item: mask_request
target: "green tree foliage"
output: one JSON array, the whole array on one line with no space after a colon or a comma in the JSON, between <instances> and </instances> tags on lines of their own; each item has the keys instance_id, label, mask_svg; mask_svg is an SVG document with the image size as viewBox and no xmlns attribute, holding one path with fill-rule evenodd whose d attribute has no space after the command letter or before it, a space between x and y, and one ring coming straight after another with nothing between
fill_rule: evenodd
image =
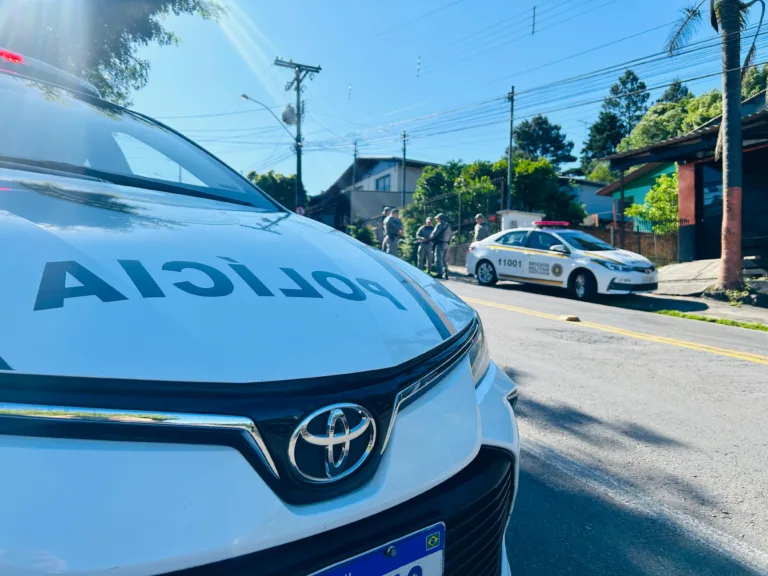
<instances>
[{"instance_id":1,"label":"green tree foliage","mask_svg":"<svg viewBox=\"0 0 768 576\"><path fill-rule=\"evenodd\" d=\"M217 4L203 0L71 0L52 2L42 2L26 0L0 0L0 35L3 46L70 72L94 84L105 98L119 104L130 104L130 93L147 85L151 65L149 61L137 57L138 48L152 44L165 46L178 44L179 39L164 26L163 20L170 15L195 14L207 19L218 17L222 10Z\"/></svg>"},{"instance_id":2,"label":"green tree foliage","mask_svg":"<svg viewBox=\"0 0 768 576\"><path fill-rule=\"evenodd\" d=\"M561 187L556 171L550 162L543 158L538 160L522 160L515 165L515 187L513 203L524 210L545 213L545 218L551 220L563 220L571 222L580 222L586 217L586 213L582 205L578 203L576 197L569 187Z\"/></svg>"},{"instance_id":3,"label":"green tree foliage","mask_svg":"<svg viewBox=\"0 0 768 576\"><path fill-rule=\"evenodd\" d=\"M617 148L620 152L644 147L657 142L680 136L700 127L707 122L721 115L721 96L719 90L713 90L697 97L690 96L680 101L659 103L651 107L640 122L635 126L630 135L623 139Z\"/></svg>"},{"instance_id":4,"label":"green tree foliage","mask_svg":"<svg viewBox=\"0 0 768 576\"><path fill-rule=\"evenodd\" d=\"M605 161L594 163L592 171L587 175L587 179L594 182L600 182L605 184L609 184L618 178L618 175L610 170L609 163Z\"/></svg>"},{"instance_id":5,"label":"green tree foliage","mask_svg":"<svg viewBox=\"0 0 768 576\"><path fill-rule=\"evenodd\" d=\"M514 132L517 149L521 151L524 157L534 160L545 158L551 162L555 169L559 170L561 164L575 161L576 159L571 153L575 144L567 139L560 125L551 123L547 117L540 114L529 120L525 120L516 127Z\"/></svg>"},{"instance_id":6,"label":"green tree foliage","mask_svg":"<svg viewBox=\"0 0 768 576\"><path fill-rule=\"evenodd\" d=\"M260 189L282 205L291 211L295 211L296 205L296 179L295 175L284 175L271 170L263 174L258 174L254 171L250 171L246 177Z\"/></svg>"},{"instance_id":7,"label":"green tree foliage","mask_svg":"<svg viewBox=\"0 0 768 576\"><path fill-rule=\"evenodd\" d=\"M372 247L375 242L375 238L373 230L369 226L365 225L358 221L349 226L348 233L351 236L362 243Z\"/></svg>"},{"instance_id":8,"label":"green tree foliage","mask_svg":"<svg viewBox=\"0 0 768 576\"><path fill-rule=\"evenodd\" d=\"M687 86L683 84L679 79L675 79L658 100L657 103L676 103L693 96Z\"/></svg>"},{"instance_id":9,"label":"green tree foliage","mask_svg":"<svg viewBox=\"0 0 768 576\"><path fill-rule=\"evenodd\" d=\"M687 111L687 99L679 102L669 102L659 103L652 106L641 120L627 137L623 139L617 147L617 151L621 152L642 147L674 137L679 136L685 133L683 126L685 122Z\"/></svg>"},{"instance_id":10,"label":"green tree foliage","mask_svg":"<svg viewBox=\"0 0 768 576\"><path fill-rule=\"evenodd\" d=\"M662 174L656 181L653 187L646 193L644 204L635 204L624 210L627 216L644 220L650 223L654 232L660 234L670 233L678 230L678 176L676 171L674 174Z\"/></svg>"},{"instance_id":11,"label":"green tree foliage","mask_svg":"<svg viewBox=\"0 0 768 576\"><path fill-rule=\"evenodd\" d=\"M623 137L627 135L642 118L647 110L647 105L650 95L646 90L647 86L637 75L633 70L629 69L610 87L609 95L604 101L604 110L615 114L619 118L624 131Z\"/></svg>"},{"instance_id":12,"label":"green tree foliage","mask_svg":"<svg viewBox=\"0 0 768 576\"><path fill-rule=\"evenodd\" d=\"M742 80L742 98L745 99L749 98L765 90L768 83L768 64L765 64L761 67L752 67L747 70Z\"/></svg>"},{"instance_id":13,"label":"green tree foliage","mask_svg":"<svg viewBox=\"0 0 768 576\"><path fill-rule=\"evenodd\" d=\"M592 171L594 162L614 153L618 145L626 134L620 119L615 113L606 110L602 110L599 115L597 121L590 126L588 138L584 144L582 151L581 164L582 169L586 174Z\"/></svg>"}]
</instances>

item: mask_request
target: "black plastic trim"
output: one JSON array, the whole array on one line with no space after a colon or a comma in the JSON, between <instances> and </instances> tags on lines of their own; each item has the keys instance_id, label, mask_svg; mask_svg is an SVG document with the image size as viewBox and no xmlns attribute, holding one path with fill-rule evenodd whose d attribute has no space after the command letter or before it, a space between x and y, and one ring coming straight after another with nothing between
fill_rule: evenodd
<instances>
[{"instance_id":1,"label":"black plastic trim","mask_svg":"<svg viewBox=\"0 0 768 576\"><path fill-rule=\"evenodd\" d=\"M445 576L493 576L494 572L466 568L467 553L477 553L464 536L475 542L471 534L456 534L451 532L470 523L477 511L484 510L484 518L491 512L483 507L489 504L502 508L496 511L498 518L490 528L494 529L494 549L484 551L483 563L500 567L501 555L499 542L507 523L514 487L515 456L500 448L484 446L468 466L441 484L414 498L368 518L294 542L253 553L205 565L173 572L173 576L206 576L224 574L231 576L305 576L438 522L446 523ZM482 545L490 544L492 539L487 535ZM451 543L460 541L465 544L453 548Z\"/></svg>"},{"instance_id":2,"label":"black plastic trim","mask_svg":"<svg viewBox=\"0 0 768 576\"><path fill-rule=\"evenodd\" d=\"M170 429L166 426L120 424L111 422L55 421L15 416L0 416L0 434L69 438L227 445L239 450L274 492L284 501L294 504L307 504L340 496L361 487L371 479L378 465L398 393L446 364L451 358L462 359L474 332L474 320L460 332L434 349L396 367L366 372L323 377L260 383L203 383L29 375L16 372L0 372L0 402L64 407L239 416L248 418L256 424L269 455L274 460L280 479L276 478L240 430L211 430L203 428ZM319 485L310 485L303 481L288 463L288 444L291 433L301 420L317 409L340 402L359 404L370 411L376 420L378 435L373 452L358 472L339 482Z\"/></svg>"}]
</instances>

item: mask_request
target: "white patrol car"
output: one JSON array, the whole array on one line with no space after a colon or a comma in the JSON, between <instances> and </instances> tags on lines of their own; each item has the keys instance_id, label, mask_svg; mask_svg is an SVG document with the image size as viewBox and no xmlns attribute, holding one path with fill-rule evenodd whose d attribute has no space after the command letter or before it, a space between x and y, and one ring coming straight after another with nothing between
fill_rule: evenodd
<instances>
[{"instance_id":1,"label":"white patrol car","mask_svg":"<svg viewBox=\"0 0 768 576\"><path fill-rule=\"evenodd\" d=\"M519 440L514 411L516 384L490 360L481 322L475 312L441 284L398 259L362 245L346 235L285 210L227 166L173 130L145 116L102 101L95 87L8 50L0 50L0 318L0 493L3 497L0 531L0 574L146 574L296 576L484 576L509 574L504 538L517 488Z\"/></svg>"},{"instance_id":2,"label":"white patrol car","mask_svg":"<svg viewBox=\"0 0 768 576\"><path fill-rule=\"evenodd\" d=\"M466 263L467 273L476 276L480 285L492 285L501 280L506 280L567 288L579 299L588 300L598 294L624 294L655 291L658 287L658 276L655 266L646 258L630 251L617 249L605 242L585 232L567 228L568 222L536 222L533 228L521 228L503 231L470 245Z\"/></svg>"}]
</instances>

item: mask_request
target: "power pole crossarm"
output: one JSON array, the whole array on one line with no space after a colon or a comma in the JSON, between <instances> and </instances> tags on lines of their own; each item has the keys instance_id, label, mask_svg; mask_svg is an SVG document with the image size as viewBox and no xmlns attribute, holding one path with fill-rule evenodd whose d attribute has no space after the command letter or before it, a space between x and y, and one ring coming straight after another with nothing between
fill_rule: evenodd
<instances>
[{"instance_id":1,"label":"power pole crossarm","mask_svg":"<svg viewBox=\"0 0 768 576\"><path fill-rule=\"evenodd\" d=\"M303 114L303 104L301 100L302 86L302 82L309 74L310 78L321 71L321 66L312 66L284 60L277 58L273 64L279 67L290 68L294 70L294 78L286 84L286 92L295 89L296 93L296 156L297 160L296 177L296 213L303 214L306 201L306 195L303 187L302 174L302 144L301 125Z\"/></svg>"}]
</instances>

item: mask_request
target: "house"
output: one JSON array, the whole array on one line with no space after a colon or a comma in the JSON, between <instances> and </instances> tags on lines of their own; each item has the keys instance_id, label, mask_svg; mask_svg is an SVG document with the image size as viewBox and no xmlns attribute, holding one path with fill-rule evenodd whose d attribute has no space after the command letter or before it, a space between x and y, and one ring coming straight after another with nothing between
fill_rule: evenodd
<instances>
[{"instance_id":1,"label":"house","mask_svg":"<svg viewBox=\"0 0 768 576\"><path fill-rule=\"evenodd\" d=\"M588 215L594 215L599 220L613 220L613 203L611 199L597 195L598 191L604 187L603 183L591 181L583 178L559 176L560 189L575 195L577 199L584 207Z\"/></svg>"},{"instance_id":2,"label":"house","mask_svg":"<svg viewBox=\"0 0 768 576\"><path fill-rule=\"evenodd\" d=\"M310 198L306 215L340 230L345 230L347 226L356 221L369 222L372 226L376 219L380 219L384 207L400 207L411 202L416 184L426 166L438 166L434 163L407 159L405 167L405 203L403 203L403 159L396 157L360 157L349 166L329 188L322 193Z\"/></svg>"},{"instance_id":3,"label":"house","mask_svg":"<svg viewBox=\"0 0 768 576\"><path fill-rule=\"evenodd\" d=\"M671 162L649 163L625 175L624 182L624 207L627 208L634 204L644 204L646 195L654 185L658 177L664 174L673 174L677 171L675 164ZM617 220L621 210L621 179L597 190L597 195L610 200L612 207L611 220ZM652 227L650 223L635 218L632 224L634 231L645 232L650 232Z\"/></svg>"},{"instance_id":4,"label":"house","mask_svg":"<svg viewBox=\"0 0 768 576\"><path fill-rule=\"evenodd\" d=\"M678 163L678 212L681 222L679 238L679 261L686 261L719 258L721 253L721 232L723 212L722 191L722 162L714 159L720 121L717 119L688 134L609 157L611 169L623 171L638 165ZM768 261L768 116L763 93L763 105L750 108L758 111L742 116L743 170L742 197L742 251L745 258L745 268L764 268ZM626 177L623 186L619 182L619 192L627 201ZM744 104L755 101L751 99Z\"/></svg>"}]
</instances>

